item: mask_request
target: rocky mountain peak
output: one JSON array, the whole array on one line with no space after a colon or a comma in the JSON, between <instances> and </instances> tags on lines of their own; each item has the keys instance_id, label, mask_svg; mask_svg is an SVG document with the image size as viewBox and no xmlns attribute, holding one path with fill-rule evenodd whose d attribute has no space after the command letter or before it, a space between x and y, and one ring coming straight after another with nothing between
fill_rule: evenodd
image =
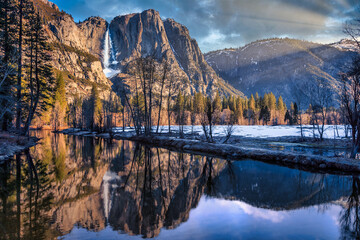
<instances>
[{"instance_id":1,"label":"rocky mountain peak","mask_svg":"<svg viewBox=\"0 0 360 240\"><path fill-rule=\"evenodd\" d=\"M107 23L106 20L98 16L92 16L88 18L82 22L78 23L78 25L88 24L95 25L102 25L103 23Z\"/></svg>"},{"instance_id":2,"label":"rocky mountain peak","mask_svg":"<svg viewBox=\"0 0 360 240\"><path fill-rule=\"evenodd\" d=\"M47 0L37 0L49 6L54 9L54 10L59 11L59 10L58 6L54 3Z\"/></svg>"},{"instance_id":3,"label":"rocky mountain peak","mask_svg":"<svg viewBox=\"0 0 360 240\"><path fill-rule=\"evenodd\" d=\"M338 42L329 45L342 50L357 52L359 51L359 47L357 43L353 40L347 39L343 39Z\"/></svg>"},{"instance_id":4,"label":"rocky mountain peak","mask_svg":"<svg viewBox=\"0 0 360 240\"><path fill-rule=\"evenodd\" d=\"M126 72L126 67L128 63L136 58L150 56L154 57L160 61L164 59L170 63L171 72L181 84L184 91L190 94L196 91L200 91L204 93L214 93L218 90L223 93L228 94L241 94L226 84L207 63L197 44L196 40L190 38L188 29L184 26L172 19L167 19L163 21L157 11L151 9L139 13L116 17L110 24L110 33L116 58L118 65L113 67L121 69L122 72Z\"/></svg>"},{"instance_id":5,"label":"rocky mountain peak","mask_svg":"<svg viewBox=\"0 0 360 240\"><path fill-rule=\"evenodd\" d=\"M130 14L114 18L110 24L110 30L114 44L114 47L117 54L117 58L118 62L127 61L136 58L151 55L161 60L163 53L167 50L161 46L167 42L167 38L164 29L163 23L159 14L157 11L151 9L135 14Z\"/></svg>"}]
</instances>

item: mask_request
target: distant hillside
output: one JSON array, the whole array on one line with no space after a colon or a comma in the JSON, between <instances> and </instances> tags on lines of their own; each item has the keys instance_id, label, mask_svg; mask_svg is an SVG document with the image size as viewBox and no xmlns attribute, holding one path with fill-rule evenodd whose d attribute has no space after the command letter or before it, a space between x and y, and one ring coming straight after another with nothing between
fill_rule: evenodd
<instances>
[{"instance_id":1,"label":"distant hillside","mask_svg":"<svg viewBox=\"0 0 360 240\"><path fill-rule=\"evenodd\" d=\"M215 51L205 54L205 58L209 64L220 76L236 88L248 96L257 92L261 95L268 92L272 92L277 96L282 95L287 104L294 100L294 93L305 81L312 81L316 78L321 77L325 77L331 82L337 81L339 72L347 69L356 53L354 52L350 42L345 40L336 44L327 45L292 39L269 39L265 40L257 41L237 49L228 49Z\"/></svg>"}]
</instances>

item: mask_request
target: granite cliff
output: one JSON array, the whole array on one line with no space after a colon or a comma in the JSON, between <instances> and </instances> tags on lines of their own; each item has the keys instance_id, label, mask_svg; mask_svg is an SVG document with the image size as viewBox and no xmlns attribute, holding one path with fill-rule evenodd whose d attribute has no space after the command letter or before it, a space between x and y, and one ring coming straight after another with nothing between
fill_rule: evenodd
<instances>
[{"instance_id":1,"label":"granite cliff","mask_svg":"<svg viewBox=\"0 0 360 240\"><path fill-rule=\"evenodd\" d=\"M75 23L71 15L59 10L56 5L46 0L32 0L45 21L45 29L52 47L52 64L56 72L62 72L67 82L67 91L70 102L73 94L89 95L93 83L97 84L101 91L105 92L104 96L114 89L113 84L125 83L131 89L133 82L133 76L127 67L130 62L140 57L152 56L159 62L167 61L169 63L171 80L176 82L176 87L186 93L192 94L196 91L214 95L217 91L223 94L243 94L224 82L206 62L195 40L191 38L186 27L170 19L162 20L158 12L154 10L147 10L141 13L131 14L116 17L109 23L99 17L90 17L83 22Z\"/></svg>"}]
</instances>

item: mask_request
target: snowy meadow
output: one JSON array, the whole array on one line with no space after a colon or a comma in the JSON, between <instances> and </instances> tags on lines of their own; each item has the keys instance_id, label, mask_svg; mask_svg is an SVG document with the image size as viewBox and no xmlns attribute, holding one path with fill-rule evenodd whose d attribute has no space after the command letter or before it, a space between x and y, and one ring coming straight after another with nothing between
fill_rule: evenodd
<instances>
[{"instance_id":1,"label":"snowy meadow","mask_svg":"<svg viewBox=\"0 0 360 240\"><path fill-rule=\"evenodd\" d=\"M234 125L232 131L232 136L242 137L257 138L285 137L301 137L301 129L299 125L294 126L284 125L273 126L251 125L252 126L244 125ZM325 125L324 138L329 139L340 139L346 137L345 132L345 127L342 125ZM305 137L319 137L318 130L311 125L303 125L303 133ZM217 125L213 127L213 133L214 137L220 137L225 136L228 126L224 125ZM203 135L203 131L202 126L198 125L196 126L184 126L184 133L189 134L193 133L196 134ZM169 126L160 126L159 133L167 133ZM179 132L179 126L173 125L170 127L172 132ZM113 128L115 132L122 132L122 127ZM134 129L126 127L124 131L131 131ZM156 127L153 127L153 131L156 132ZM347 135L350 136L350 130Z\"/></svg>"}]
</instances>

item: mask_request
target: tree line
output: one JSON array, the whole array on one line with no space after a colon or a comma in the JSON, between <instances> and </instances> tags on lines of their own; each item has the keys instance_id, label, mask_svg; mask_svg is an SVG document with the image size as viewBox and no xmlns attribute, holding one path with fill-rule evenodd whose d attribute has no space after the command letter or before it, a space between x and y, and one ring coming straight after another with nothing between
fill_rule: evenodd
<instances>
[{"instance_id":1,"label":"tree line","mask_svg":"<svg viewBox=\"0 0 360 240\"><path fill-rule=\"evenodd\" d=\"M2 0L0 3L0 104L0 121L2 130L9 130L14 120L16 130L19 134L28 135L31 124L33 119L47 108L51 103L55 86L55 80L53 71L50 62L51 53L43 25L44 21L34 6L32 1L26 0L13 1L9 0Z\"/></svg>"},{"instance_id":2,"label":"tree line","mask_svg":"<svg viewBox=\"0 0 360 240\"><path fill-rule=\"evenodd\" d=\"M175 77L171 72L169 65L165 60L159 61L150 56L134 60L128 64L128 70L132 73L131 86L120 85L107 95L101 95L95 84L93 85L90 97L86 98L78 94L74 95L68 106L65 100L65 85L61 75L57 79L54 108L52 110L52 123L55 130L64 125L102 132L111 132L112 128L122 126L125 131L125 126L133 127L138 135L143 134L147 135L156 134L163 130L165 124L170 134L172 125L179 125L179 136L184 137L184 125L201 125L207 141L213 142L213 125L228 125L227 136L230 136L234 125L277 125L281 124L300 125L301 137L304 137L302 125L307 124L313 125L313 134L318 136L322 141L326 124L340 124L345 122L341 108L330 107L333 96L330 96L328 87L324 87L311 94L310 103L306 109L301 101L291 103L289 109L281 96L277 97L271 92L261 96L257 93L249 98L245 98L238 96L221 96L218 91L212 95L199 92L190 93L183 90L181 85L174 81ZM324 83L323 79L314 82ZM311 86L311 92L317 87Z\"/></svg>"}]
</instances>

